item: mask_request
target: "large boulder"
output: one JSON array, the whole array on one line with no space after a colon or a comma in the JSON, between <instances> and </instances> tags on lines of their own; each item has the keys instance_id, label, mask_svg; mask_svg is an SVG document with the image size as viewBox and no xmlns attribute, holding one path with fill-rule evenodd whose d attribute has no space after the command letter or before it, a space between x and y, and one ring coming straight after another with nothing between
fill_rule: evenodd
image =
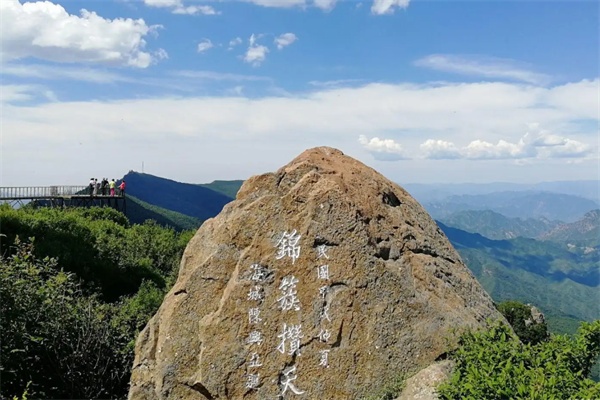
<instances>
[{"instance_id":1,"label":"large boulder","mask_svg":"<svg viewBox=\"0 0 600 400\"><path fill-rule=\"evenodd\" d=\"M463 329L484 327L487 319L503 318L430 216L407 192L372 169L334 149L323 147L307 150L279 171L254 177L245 182L234 201L228 204L218 216L205 222L190 242L183 256L178 280L137 340L129 399L267 399L299 397L310 399L356 399L377 392L401 375L408 375L431 364L455 345L456 337Z\"/></svg>"}]
</instances>

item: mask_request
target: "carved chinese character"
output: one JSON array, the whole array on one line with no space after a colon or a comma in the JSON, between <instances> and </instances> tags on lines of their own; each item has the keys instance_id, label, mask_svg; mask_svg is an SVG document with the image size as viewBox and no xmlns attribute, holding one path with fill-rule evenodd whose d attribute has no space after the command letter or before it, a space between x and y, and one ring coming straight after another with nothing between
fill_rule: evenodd
<instances>
[{"instance_id":1,"label":"carved chinese character","mask_svg":"<svg viewBox=\"0 0 600 400\"><path fill-rule=\"evenodd\" d=\"M260 331L257 331L255 330L250 332L248 337L246 341L248 344L252 344L256 343L259 345L261 345L263 341L262 334Z\"/></svg>"},{"instance_id":2,"label":"carved chinese character","mask_svg":"<svg viewBox=\"0 0 600 400\"><path fill-rule=\"evenodd\" d=\"M249 362L249 367L258 367L262 366L262 363L260 363L259 355L257 353L253 353Z\"/></svg>"},{"instance_id":3,"label":"carved chinese character","mask_svg":"<svg viewBox=\"0 0 600 400\"><path fill-rule=\"evenodd\" d=\"M263 289L259 286L255 286L249 290L248 295L248 300L260 301L264 298L262 290Z\"/></svg>"},{"instance_id":4,"label":"carved chinese character","mask_svg":"<svg viewBox=\"0 0 600 400\"><path fill-rule=\"evenodd\" d=\"M323 299L325 297L328 291L328 286L323 286L319 288L319 293Z\"/></svg>"},{"instance_id":5,"label":"carved chinese character","mask_svg":"<svg viewBox=\"0 0 600 400\"><path fill-rule=\"evenodd\" d=\"M330 306L326 305L321 313L321 319L326 319L331 322L331 319L328 313L329 309L329 307Z\"/></svg>"},{"instance_id":6,"label":"carved chinese character","mask_svg":"<svg viewBox=\"0 0 600 400\"><path fill-rule=\"evenodd\" d=\"M327 254L327 249L326 245L320 245L316 248L317 250L317 258L326 257L324 258L329 259L328 255Z\"/></svg>"},{"instance_id":7,"label":"carved chinese character","mask_svg":"<svg viewBox=\"0 0 600 400\"><path fill-rule=\"evenodd\" d=\"M257 282L262 282L266 277L266 269L262 266L256 263L251 265L251 269L253 270L253 273L251 277L251 280Z\"/></svg>"},{"instance_id":8,"label":"carved chinese character","mask_svg":"<svg viewBox=\"0 0 600 400\"><path fill-rule=\"evenodd\" d=\"M321 350L319 351L320 355L320 359L319 366L329 367L328 366L328 353L331 351L327 349L328 350Z\"/></svg>"},{"instance_id":9,"label":"carved chinese character","mask_svg":"<svg viewBox=\"0 0 600 400\"><path fill-rule=\"evenodd\" d=\"M297 311L300 310L300 304L297 295L296 285L299 281L292 275L283 278L279 288L282 293L281 297L277 299L279 306L280 310L287 311L293 309Z\"/></svg>"},{"instance_id":10,"label":"carved chinese character","mask_svg":"<svg viewBox=\"0 0 600 400\"><path fill-rule=\"evenodd\" d=\"M285 322L283 326L283 332L277 336L282 340L276 349L282 353L282 354L286 352L286 341L290 342L289 343L288 350L288 354L292 355L297 352L300 348L300 340L303 336L300 324L287 326Z\"/></svg>"},{"instance_id":11,"label":"carved chinese character","mask_svg":"<svg viewBox=\"0 0 600 400\"><path fill-rule=\"evenodd\" d=\"M327 342L330 337L331 337L331 333L326 329L324 331L322 328L318 336L320 341L323 342Z\"/></svg>"},{"instance_id":12,"label":"carved chinese character","mask_svg":"<svg viewBox=\"0 0 600 400\"><path fill-rule=\"evenodd\" d=\"M318 267L317 268L317 277L318 279L322 279L329 280L329 265L325 264L327 265L322 265Z\"/></svg>"},{"instance_id":13,"label":"carved chinese character","mask_svg":"<svg viewBox=\"0 0 600 400\"><path fill-rule=\"evenodd\" d=\"M299 395L305 393L305 392L298 389L293 383L297 378L297 375L295 374L296 366L292 366L283 372L284 377L281 380L282 390L281 395L285 394L285 393L289 388L294 394Z\"/></svg>"},{"instance_id":14,"label":"carved chinese character","mask_svg":"<svg viewBox=\"0 0 600 400\"><path fill-rule=\"evenodd\" d=\"M252 324L256 324L258 323L263 320L259 317L260 312L259 308L250 308L248 311L249 323Z\"/></svg>"},{"instance_id":15,"label":"carved chinese character","mask_svg":"<svg viewBox=\"0 0 600 400\"><path fill-rule=\"evenodd\" d=\"M254 389L258 387L260 380L260 375L258 374L249 374L247 375L246 388L250 389Z\"/></svg>"},{"instance_id":16,"label":"carved chinese character","mask_svg":"<svg viewBox=\"0 0 600 400\"><path fill-rule=\"evenodd\" d=\"M294 230L290 233L285 231L275 247L278 247L278 251L276 255L276 259L280 259L286 256L292 258L292 263L294 263L297 258L299 258L301 247L297 245L302 235L298 235L296 230Z\"/></svg>"}]
</instances>

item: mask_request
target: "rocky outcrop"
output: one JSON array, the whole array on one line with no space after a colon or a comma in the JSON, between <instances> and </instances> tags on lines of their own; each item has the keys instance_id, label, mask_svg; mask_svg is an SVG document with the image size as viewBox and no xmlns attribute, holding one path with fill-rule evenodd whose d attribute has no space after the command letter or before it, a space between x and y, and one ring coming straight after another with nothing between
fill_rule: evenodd
<instances>
[{"instance_id":1,"label":"rocky outcrop","mask_svg":"<svg viewBox=\"0 0 600 400\"><path fill-rule=\"evenodd\" d=\"M435 400L439 399L436 389L440 384L449 379L452 373L453 362L449 360L444 360L435 363L425 368L407 380L404 388L401 394L396 400Z\"/></svg>"},{"instance_id":2,"label":"rocky outcrop","mask_svg":"<svg viewBox=\"0 0 600 400\"><path fill-rule=\"evenodd\" d=\"M406 191L361 163L332 148L322 147L308 150L276 172L254 177L245 182L234 201L226 206L218 216L205 222L190 242L183 256L178 280L137 340L129 399L267 399L301 397L309 399L356 399L373 393L402 374L407 375L431 364L453 346L457 335L462 329L482 327L487 318L502 318L434 221Z\"/></svg>"}]
</instances>

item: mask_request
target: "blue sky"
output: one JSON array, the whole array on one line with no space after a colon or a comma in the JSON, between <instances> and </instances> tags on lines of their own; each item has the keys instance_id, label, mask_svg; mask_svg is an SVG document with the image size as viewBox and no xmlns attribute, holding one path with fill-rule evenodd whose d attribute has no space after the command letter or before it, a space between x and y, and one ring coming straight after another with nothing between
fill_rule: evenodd
<instances>
[{"instance_id":1,"label":"blue sky","mask_svg":"<svg viewBox=\"0 0 600 400\"><path fill-rule=\"evenodd\" d=\"M90 176L116 178L144 166L145 172L185 182L209 182L216 179L240 179L279 168L307 148L324 145L336 147L400 183L465 182L532 182L599 178L599 4L594 1L477 1L373 0L365 1L297 0L198 1L184 0L133 0L25 2L2 0L0 7L0 60L2 123L0 185L84 184Z\"/></svg>"}]
</instances>

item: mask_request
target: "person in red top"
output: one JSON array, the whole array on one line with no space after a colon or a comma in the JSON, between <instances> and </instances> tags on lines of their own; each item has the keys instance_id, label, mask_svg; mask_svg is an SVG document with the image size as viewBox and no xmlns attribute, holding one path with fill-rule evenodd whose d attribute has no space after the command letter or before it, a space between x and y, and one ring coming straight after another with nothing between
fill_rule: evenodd
<instances>
[{"instance_id":1,"label":"person in red top","mask_svg":"<svg viewBox=\"0 0 600 400\"><path fill-rule=\"evenodd\" d=\"M119 186L120 191L120 195L123 196L125 195L125 190L126 184L124 179Z\"/></svg>"}]
</instances>

